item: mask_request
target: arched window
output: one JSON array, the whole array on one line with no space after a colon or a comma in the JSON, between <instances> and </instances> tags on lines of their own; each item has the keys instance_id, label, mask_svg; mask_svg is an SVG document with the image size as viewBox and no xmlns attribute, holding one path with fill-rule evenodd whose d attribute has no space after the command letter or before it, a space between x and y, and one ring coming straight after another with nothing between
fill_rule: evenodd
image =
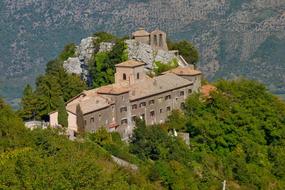
<instances>
[{"instance_id":1,"label":"arched window","mask_svg":"<svg viewBox=\"0 0 285 190\"><path fill-rule=\"evenodd\" d=\"M157 35L154 35L154 45L157 46Z\"/></svg>"},{"instance_id":2,"label":"arched window","mask_svg":"<svg viewBox=\"0 0 285 190\"><path fill-rule=\"evenodd\" d=\"M141 78L140 77L139 73L137 73L137 79Z\"/></svg>"},{"instance_id":3,"label":"arched window","mask_svg":"<svg viewBox=\"0 0 285 190\"><path fill-rule=\"evenodd\" d=\"M126 80L127 78L125 72L123 75L123 80Z\"/></svg>"},{"instance_id":4,"label":"arched window","mask_svg":"<svg viewBox=\"0 0 285 190\"><path fill-rule=\"evenodd\" d=\"M162 34L159 34L159 46L162 47L163 45L163 38Z\"/></svg>"}]
</instances>

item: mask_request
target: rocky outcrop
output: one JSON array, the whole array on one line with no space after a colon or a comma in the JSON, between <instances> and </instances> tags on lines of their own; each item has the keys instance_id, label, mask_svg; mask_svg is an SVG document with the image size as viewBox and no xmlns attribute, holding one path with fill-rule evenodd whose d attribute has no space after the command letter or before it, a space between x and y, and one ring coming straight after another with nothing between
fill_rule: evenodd
<instances>
[{"instance_id":1,"label":"rocky outcrop","mask_svg":"<svg viewBox=\"0 0 285 190\"><path fill-rule=\"evenodd\" d=\"M159 49L159 50L152 48L150 45L136 41L136 40L131 39L124 42L128 45L127 46L128 58L131 59L143 62L146 64L147 69L153 69L153 63L157 61L164 63L168 63L176 59L181 66L185 66L185 62L184 64L179 55L177 57L174 51L167 51ZM84 80L89 80L88 63L95 51L97 51L93 41L97 38L91 37L87 37L89 38L82 39L80 45L76 49L76 53L77 57L71 58L64 62L64 67L68 73L72 73L77 74L82 76ZM99 52L111 51L115 43L107 42L102 42L99 46Z\"/></svg>"},{"instance_id":2,"label":"rocky outcrop","mask_svg":"<svg viewBox=\"0 0 285 190\"><path fill-rule=\"evenodd\" d=\"M82 39L80 44L77 48L77 52L76 50L78 56L80 60L82 60L87 63L91 58L93 54L95 51L94 39L95 40L97 39L94 37L89 37L87 38Z\"/></svg>"},{"instance_id":3,"label":"rocky outcrop","mask_svg":"<svg viewBox=\"0 0 285 190\"><path fill-rule=\"evenodd\" d=\"M175 59L179 59L175 54L175 53L171 51L157 50L152 48L151 46L144 43L139 42L135 40L127 40L124 42L126 42L128 49L127 48L128 54L128 58L131 59L132 59L146 63L146 67L149 69L153 68L153 63L157 61L159 61L163 63L167 63L172 61Z\"/></svg>"},{"instance_id":4,"label":"rocky outcrop","mask_svg":"<svg viewBox=\"0 0 285 190\"><path fill-rule=\"evenodd\" d=\"M65 61L64 62L63 66L68 73L72 73L80 75L82 74L82 70L81 65L82 64L79 59L80 58L76 57L70 58L72 57L69 58Z\"/></svg>"},{"instance_id":5,"label":"rocky outcrop","mask_svg":"<svg viewBox=\"0 0 285 190\"><path fill-rule=\"evenodd\" d=\"M68 73L77 74L81 76L85 81L90 81L90 77L88 69L88 63L96 50L94 42L94 40L97 38L93 37L89 37L81 40L81 43L76 48L76 57L70 58L64 62L63 66Z\"/></svg>"}]
</instances>

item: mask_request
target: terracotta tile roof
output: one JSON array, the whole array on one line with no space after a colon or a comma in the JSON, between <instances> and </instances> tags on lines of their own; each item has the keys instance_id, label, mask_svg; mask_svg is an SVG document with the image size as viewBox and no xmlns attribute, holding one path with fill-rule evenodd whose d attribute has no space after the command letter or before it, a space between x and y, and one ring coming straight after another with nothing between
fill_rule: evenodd
<instances>
[{"instance_id":1,"label":"terracotta tile roof","mask_svg":"<svg viewBox=\"0 0 285 190\"><path fill-rule=\"evenodd\" d=\"M201 71L195 70L191 68L187 67L178 67L176 68L175 68L169 71L171 73L173 73L177 75L184 76L182 75L186 76L184 75L188 76L187 75L191 76L200 75L201 73Z\"/></svg>"},{"instance_id":2,"label":"terracotta tile roof","mask_svg":"<svg viewBox=\"0 0 285 190\"><path fill-rule=\"evenodd\" d=\"M97 91L98 94L112 94L116 95L124 93L129 92L129 88L127 87L125 87L117 85L111 84L112 85L103 86L98 88Z\"/></svg>"},{"instance_id":3,"label":"terracotta tile roof","mask_svg":"<svg viewBox=\"0 0 285 190\"><path fill-rule=\"evenodd\" d=\"M130 100L134 100L149 96L172 90L173 89L179 88L193 84L194 83L183 78L171 73L166 73L168 74L163 75L153 78L148 78L142 81L143 82L136 83L130 87Z\"/></svg>"},{"instance_id":4,"label":"terracotta tile roof","mask_svg":"<svg viewBox=\"0 0 285 190\"><path fill-rule=\"evenodd\" d=\"M79 105L83 113L84 114L104 108L109 106L113 104L114 103L110 98L102 96L99 94L95 93L97 89L95 89L91 90L82 92L85 93L86 96L85 96L81 98L77 101L73 103L69 104L67 104L66 109L70 112L76 114L76 110L78 105Z\"/></svg>"},{"instance_id":5,"label":"terracotta tile roof","mask_svg":"<svg viewBox=\"0 0 285 190\"><path fill-rule=\"evenodd\" d=\"M83 114L84 114L98 110L105 108L110 106L110 102L106 101L108 100L104 98L99 96L94 96L96 97L90 97L90 98L80 102L79 104Z\"/></svg>"},{"instance_id":6,"label":"terracotta tile roof","mask_svg":"<svg viewBox=\"0 0 285 190\"><path fill-rule=\"evenodd\" d=\"M129 60L115 65L117 67L132 67L130 68L137 67L143 65L145 65L145 63L140 62L133 60Z\"/></svg>"},{"instance_id":7,"label":"terracotta tile roof","mask_svg":"<svg viewBox=\"0 0 285 190\"><path fill-rule=\"evenodd\" d=\"M76 109L78 104L74 103L75 104L69 104L66 106L66 110L74 114L76 114Z\"/></svg>"},{"instance_id":8,"label":"terracotta tile roof","mask_svg":"<svg viewBox=\"0 0 285 190\"><path fill-rule=\"evenodd\" d=\"M203 96L208 97L209 97L211 92L215 91L217 88L215 86L208 84L207 85L203 85L200 89L200 92Z\"/></svg>"},{"instance_id":9,"label":"terracotta tile roof","mask_svg":"<svg viewBox=\"0 0 285 190\"><path fill-rule=\"evenodd\" d=\"M132 33L133 38L134 37L148 36L151 34L149 33L148 32L143 29L145 28L139 28L138 30Z\"/></svg>"}]
</instances>

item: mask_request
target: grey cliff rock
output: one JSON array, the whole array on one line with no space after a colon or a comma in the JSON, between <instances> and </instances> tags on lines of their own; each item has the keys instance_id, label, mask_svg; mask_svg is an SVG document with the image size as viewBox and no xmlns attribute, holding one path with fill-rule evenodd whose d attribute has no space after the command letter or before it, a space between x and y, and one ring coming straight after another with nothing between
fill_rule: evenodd
<instances>
[{"instance_id":1,"label":"grey cliff rock","mask_svg":"<svg viewBox=\"0 0 285 190\"><path fill-rule=\"evenodd\" d=\"M80 44L77 48L77 55L78 55L80 60L83 60L86 64L90 60L92 56L95 51L94 40L97 38L93 37L90 37L82 39Z\"/></svg>"},{"instance_id":2,"label":"grey cliff rock","mask_svg":"<svg viewBox=\"0 0 285 190\"><path fill-rule=\"evenodd\" d=\"M128 58L131 59L132 59L146 63L146 67L150 69L153 68L153 63L157 61L159 61L163 63L167 63L174 60L174 59L180 60L179 57L176 56L174 52L170 51L158 50L153 49L151 46L137 41L135 40L127 40L125 41L128 47L127 52L128 50Z\"/></svg>"},{"instance_id":3,"label":"grey cliff rock","mask_svg":"<svg viewBox=\"0 0 285 190\"><path fill-rule=\"evenodd\" d=\"M70 58L72 57L69 58L65 61L64 62L63 66L68 73L72 73L80 75L82 74L82 70L81 65L82 64L79 59L80 58L76 57Z\"/></svg>"}]
</instances>

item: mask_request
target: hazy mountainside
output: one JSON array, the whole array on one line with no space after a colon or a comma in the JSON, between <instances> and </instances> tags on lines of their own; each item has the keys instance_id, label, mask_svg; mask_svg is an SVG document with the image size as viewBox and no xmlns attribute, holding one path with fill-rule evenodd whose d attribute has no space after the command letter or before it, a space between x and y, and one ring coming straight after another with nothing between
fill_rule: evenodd
<instances>
[{"instance_id":1,"label":"hazy mountainside","mask_svg":"<svg viewBox=\"0 0 285 190\"><path fill-rule=\"evenodd\" d=\"M285 42L285 0L253 0L249 1L241 0L172 0L168 1L160 0L151 1L147 0L140 1L136 0L88 0L84 1L74 0L57 1L53 0L48 1L32 0L1 0L0 5L0 88L0 95L9 100L20 97L23 85L34 80L37 75L42 73L48 60L54 58L67 42L75 42L97 31L107 31L119 35L128 35L138 27L143 26L150 30L158 27L165 31L174 39L186 38L192 40L200 50L201 56L200 68L204 71L209 80L223 77L228 78L232 77L243 76L260 80L264 82L275 92L285 92L285 74L284 52Z\"/></svg>"}]
</instances>

